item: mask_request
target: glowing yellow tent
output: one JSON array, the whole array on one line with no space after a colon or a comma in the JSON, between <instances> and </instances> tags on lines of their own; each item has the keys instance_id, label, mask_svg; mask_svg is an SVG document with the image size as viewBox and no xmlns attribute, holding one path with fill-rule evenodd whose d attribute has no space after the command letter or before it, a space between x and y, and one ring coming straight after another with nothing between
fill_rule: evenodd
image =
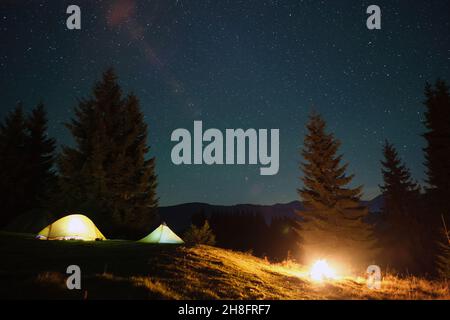
<instances>
[{"instance_id":1,"label":"glowing yellow tent","mask_svg":"<svg viewBox=\"0 0 450 320\"><path fill-rule=\"evenodd\" d=\"M72 214L64 217L54 222L39 232L36 238L46 240L83 240L87 241L102 240L107 240L104 236L97 228L93 222L87 217L83 215L77 214Z\"/></svg>"},{"instance_id":2,"label":"glowing yellow tent","mask_svg":"<svg viewBox=\"0 0 450 320\"><path fill-rule=\"evenodd\" d=\"M178 236L164 223L163 223L151 233L139 241L140 242L151 243L158 243L177 244L181 244L185 242Z\"/></svg>"}]
</instances>

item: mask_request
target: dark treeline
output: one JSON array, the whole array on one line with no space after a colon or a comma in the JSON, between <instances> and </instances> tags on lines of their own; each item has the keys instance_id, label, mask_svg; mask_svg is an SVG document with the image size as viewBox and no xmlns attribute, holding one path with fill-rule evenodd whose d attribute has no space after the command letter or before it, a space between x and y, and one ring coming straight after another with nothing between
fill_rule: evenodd
<instances>
[{"instance_id":1,"label":"dark treeline","mask_svg":"<svg viewBox=\"0 0 450 320\"><path fill-rule=\"evenodd\" d=\"M220 247L239 251L250 252L254 255L260 257L266 257L272 261L280 261L297 256L299 250L298 243L298 236L295 229L297 223L294 219L287 217L274 217L270 223L266 223L265 219L260 213L243 210L236 210L233 213L227 210L222 212L218 211L212 212L208 217L203 213L196 214L192 216L192 223L198 227L203 226L206 219L208 221L212 231L215 235L216 245Z\"/></svg>"},{"instance_id":2,"label":"dark treeline","mask_svg":"<svg viewBox=\"0 0 450 320\"><path fill-rule=\"evenodd\" d=\"M381 259L385 258L385 264L403 273L424 274L450 276L450 261L448 236L444 225L450 221L450 101L449 90L444 81L438 79L434 85L427 84L425 88L425 119L424 123L425 129L423 136L426 142L424 150L426 180L423 186L414 181L406 164L402 162L394 146L388 142L384 145L382 167L383 183L381 190L385 199L385 204L383 212L385 224L384 229L379 235L386 253Z\"/></svg>"}]
</instances>

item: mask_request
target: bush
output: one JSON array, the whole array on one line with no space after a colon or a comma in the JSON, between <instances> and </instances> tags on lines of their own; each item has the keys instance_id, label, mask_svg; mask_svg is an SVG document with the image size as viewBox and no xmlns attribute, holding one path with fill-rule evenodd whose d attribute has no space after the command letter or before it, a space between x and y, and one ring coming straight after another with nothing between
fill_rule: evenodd
<instances>
[{"instance_id":1,"label":"bush","mask_svg":"<svg viewBox=\"0 0 450 320\"><path fill-rule=\"evenodd\" d=\"M209 225L208 221L204 220L206 221L202 227L198 227L192 224L185 234L184 237L185 242L189 244L196 244L215 245L216 241L215 240L215 236L212 231Z\"/></svg>"}]
</instances>

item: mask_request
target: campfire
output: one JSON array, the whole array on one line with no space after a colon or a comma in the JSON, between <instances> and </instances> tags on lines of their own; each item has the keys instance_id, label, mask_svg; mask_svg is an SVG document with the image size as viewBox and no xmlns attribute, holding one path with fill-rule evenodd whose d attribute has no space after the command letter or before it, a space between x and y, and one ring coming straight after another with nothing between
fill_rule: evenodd
<instances>
[{"instance_id":1,"label":"campfire","mask_svg":"<svg viewBox=\"0 0 450 320\"><path fill-rule=\"evenodd\" d=\"M319 259L311 266L310 273L310 277L313 281L320 282L324 281L325 280L334 280L338 279L338 277L335 270L331 267L325 259Z\"/></svg>"}]
</instances>

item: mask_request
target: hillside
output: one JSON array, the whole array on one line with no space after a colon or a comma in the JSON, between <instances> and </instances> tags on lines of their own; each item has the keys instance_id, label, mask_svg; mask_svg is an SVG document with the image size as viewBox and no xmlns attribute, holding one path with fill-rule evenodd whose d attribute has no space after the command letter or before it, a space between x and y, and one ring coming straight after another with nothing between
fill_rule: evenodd
<instances>
[{"instance_id":1,"label":"hillside","mask_svg":"<svg viewBox=\"0 0 450 320\"><path fill-rule=\"evenodd\" d=\"M369 290L363 278L352 278L320 284L310 281L306 269L293 263L275 265L247 254L205 246L188 247L182 246L144 244L126 241L83 242L75 241L35 241L31 235L20 235L8 233L0 233L0 250L2 257L0 268L0 298L25 298L44 299L48 298L69 299L244 299L450 299L449 288L443 284L415 278L401 280L389 275L384 277L381 290ZM82 272L82 290L67 291L65 284L67 265L78 264Z\"/></svg>"}]
</instances>

